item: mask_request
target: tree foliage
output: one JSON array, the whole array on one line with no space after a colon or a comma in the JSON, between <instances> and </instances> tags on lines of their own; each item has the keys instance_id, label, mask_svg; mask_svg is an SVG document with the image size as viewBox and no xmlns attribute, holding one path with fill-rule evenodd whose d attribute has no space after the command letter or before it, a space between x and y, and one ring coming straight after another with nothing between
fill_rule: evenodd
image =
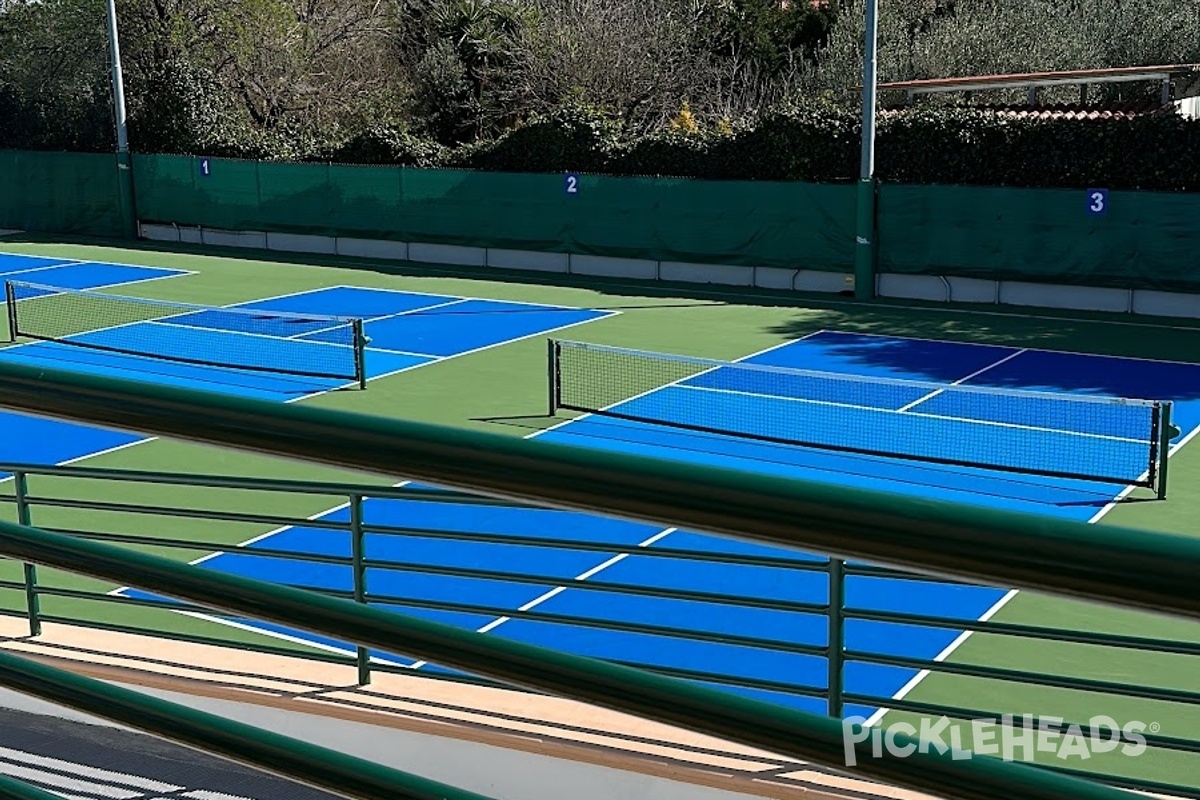
<instances>
[{"instance_id":1,"label":"tree foliage","mask_svg":"<svg viewBox=\"0 0 1200 800\"><path fill-rule=\"evenodd\" d=\"M862 0L118 0L132 145L140 151L511 170L575 170L773 179L838 180L852 176L857 147L856 102L863 47ZM1017 71L1114 67L1158 63L1200 63L1199 0L880 0L879 74L884 81ZM102 0L0 0L0 147L108 150L114 142ZM952 111L885 118L881 126L880 170L907 179L978 180L978 158L967 147L988 147L996 182L1013 182L1040 157L1041 181L1076 181L1089 172L1056 137L1070 135L1097 146L1139 150L1136 158L1092 157L1118 173L1137 163L1155 186L1171 183L1127 135L1136 130L1184 165L1196 161L1179 142L1192 142L1195 128L1159 120L1101 129L1030 125ZM1132 99L1158 92L1152 85L1120 84L1105 89L1108 99ZM1019 155L1019 147L1039 147L1037 158ZM1073 99L1062 90L1047 99ZM999 93L995 101L1023 100Z\"/></svg>"}]
</instances>

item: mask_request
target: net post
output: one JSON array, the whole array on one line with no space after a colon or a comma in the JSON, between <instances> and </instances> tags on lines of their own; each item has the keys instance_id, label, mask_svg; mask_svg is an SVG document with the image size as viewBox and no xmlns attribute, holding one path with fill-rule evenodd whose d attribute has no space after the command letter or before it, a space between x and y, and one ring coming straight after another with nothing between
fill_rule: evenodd
<instances>
[{"instance_id":1,"label":"net post","mask_svg":"<svg viewBox=\"0 0 1200 800\"><path fill-rule=\"evenodd\" d=\"M1166 500L1167 484L1167 476L1171 441L1178 432L1174 427L1171 420L1173 403L1165 401L1160 407L1160 419L1159 428L1160 438L1157 455L1158 459L1157 468L1157 499Z\"/></svg>"},{"instance_id":2,"label":"net post","mask_svg":"<svg viewBox=\"0 0 1200 800\"><path fill-rule=\"evenodd\" d=\"M548 339L548 417L554 417L558 411L561 395L560 349L559 342L553 339Z\"/></svg>"},{"instance_id":3,"label":"net post","mask_svg":"<svg viewBox=\"0 0 1200 800\"><path fill-rule=\"evenodd\" d=\"M9 337L8 341L15 342L17 337L17 318L15 292L13 285L11 281L5 281L5 292L8 321Z\"/></svg>"},{"instance_id":4,"label":"net post","mask_svg":"<svg viewBox=\"0 0 1200 800\"><path fill-rule=\"evenodd\" d=\"M367 389L367 376L365 368L365 346L366 340L364 330L363 319L354 319L352 324L353 328L355 369L360 391Z\"/></svg>"}]
</instances>

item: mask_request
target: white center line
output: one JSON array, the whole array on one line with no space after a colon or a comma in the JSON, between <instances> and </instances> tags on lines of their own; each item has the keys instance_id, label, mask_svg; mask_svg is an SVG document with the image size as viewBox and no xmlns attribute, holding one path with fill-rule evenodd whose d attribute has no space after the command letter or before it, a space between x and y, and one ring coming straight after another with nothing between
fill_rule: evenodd
<instances>
[{"instance_id":1,"label":"white center line","mask_svg":"<svg viewBox=\"0 0 1200 800\"><path fill-rule=\"evenodd\" d=\"M951 387L958 386L1028 351L1023 348L1012 353L1007 356L941 388L937 389L914 401L898 409L899 412L904 412L941 394Z\"/></svg>"}]
</instances>

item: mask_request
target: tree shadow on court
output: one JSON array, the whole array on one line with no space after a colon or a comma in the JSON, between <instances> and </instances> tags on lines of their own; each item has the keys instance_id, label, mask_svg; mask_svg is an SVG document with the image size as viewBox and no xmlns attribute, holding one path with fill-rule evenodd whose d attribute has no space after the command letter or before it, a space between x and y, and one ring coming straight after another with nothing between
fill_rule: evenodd
<instances>
[{"instance_id":1,"label":"tree shadow on court","mask_svg":"<svg viewBox=\"0 0 1200 800\"><path fill-rule=\"evenodd\" d=\"M1166 324L1016 315L1004 313L980 314L962 310L936 309L917 314L864 305L854 314L832 309L806 313L794 321L766 328L772 334L797 339L822 329L847 335L822 337L822 349L865 367L891 369L934 382L957 381L1024 348L1031 351L988 369L970 380L971 385L1072 392L1090 392L1123 397L1186 401L1200 399L1200 364L1194 362L1200 351L1200 330ZM960 345L990 345L990 351Z\"/></svg>"}]
</instances>

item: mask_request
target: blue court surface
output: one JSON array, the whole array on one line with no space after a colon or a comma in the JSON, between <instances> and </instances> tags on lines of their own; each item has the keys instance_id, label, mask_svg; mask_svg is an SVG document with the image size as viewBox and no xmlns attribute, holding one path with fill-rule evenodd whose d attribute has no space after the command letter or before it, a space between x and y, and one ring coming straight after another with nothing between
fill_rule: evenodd
<instances>
[{"instance_id":1,"label":"blue court surface","mask_svg":"<svg viewBox=\"0 0 1200 800\"><path fill-rule=\"evenodd\" d=\"M0 360L226 393L288 403L354 385L352 380L264 372L259 369L215 369L209 364L187 363L186 359L224 358L261 368L302 363L332 366L331 373L353 375L353 355L344 325L335 330L324 320L289 327L285 335L262 336L253 332L260 317L240 311L362 317L369 344L365 352L365 370L370 380L535 335L541 335L609 316L612 312L385 290L339 286L229 306L237 312L205 311L176 314L158 319L81 332L71 338L78 343L119 350L135 350L151 342L155 351L183 361L157 359L51 341L22 342L0 350ZM63 464L142 441L144 437L58 421L36 419L0 411L0 460ZM184 271L0 255L0 279L77 289L103 289L109 295L113 286L188 274ZM35 460L30 458L29 441L39 442ZM30 425L39 435L29 437ZM37 297L36 291L20 295Z\"/></svg>"},{"instance_id":2,"label":"blue court surface","mask_svg":"<svg viewBox=\"0 0 1200 800\"><path fill-rule=\"evenodd\" d=\"M763 602L821 604L829 600L826 575L797 568L824 560L792 551L722 539L713 536L568 512L369 498L363 506L367 525L484 533L501 539L492 543L470 543L431 536L367 533L368 587L373 604L503 637L627 663L657 667L684 677L791 706L824 712L823 701L795 693L799 687L824 688L827 679L825 659L798 651L827 643L826 617L805 610L761 608ZM1125 488L1121 485L1038 477L778 445L599 416L584 416L535 435L547 441L718 465L829 483L831 487L856 486L1092 522ZM1175 449L1200 429L1200 365L862 335L825 331L747 358L744 362L852 375L1014 389L1175 401L1175 421L1182 430ZM350 557L348 534L291 526L229 552L203 558L205 568L299 586L345 591L351 587L350 567L278 559L255 549ZM1003 590L900 578L850 576L845 604L853 608L975 620L989 615L1010 594ZM904 437L914 424L927 434L954 429L962 413L944 393L915 394L884 387L873 395L857 385L842 409L827 407L827 425L853 420L883 439ZM961 631L853 620L846 627L846 649L930 660L951 648ZM889 699L914 679L918 670L851 662L845 674L846 692ZM777 398L755 400L751 392L703 392L706 405L679 404L679 413L744 418L748 402L769 419ZM1004 428L1022 448L1031 426L1058 440L1029 406L991 405L983 423ZM505 536L638 546L636 555L503 542ZM671 408L676 394L712 386L712 372L669 385L631 401ZM229 620L274 635L348 653L344 644L258 623ZM727 594L742 600L664 599L629 592L627 588ZM420 344L425 352L449 350L463 325L430 325L423 332L451 338L438 345ZM1076 445L1078 459L1096 458L1088 449L1113 438L1100 418L1100 443L1086 439ZM376 658L431 673L439 668L392 654L376 654ZM709 551L712 561L671 556L670 550ZM447 568L478 570L478 576L452 577L436 573ZM615 622L647 626L636 632L618 632L604 627ZM851 704L845 714L871 716L876 707ZM776 563L733 564L733 556L756 556ZM348 521L347 508L326 513L324 519ZM695 641L668 634L665 628L688 631ZM754 644L728 642L734 636L758 639ZM462 331L472 346L481 332ZM862 420L864 406L878 413Z\"/></svg>"}]
</instances>

